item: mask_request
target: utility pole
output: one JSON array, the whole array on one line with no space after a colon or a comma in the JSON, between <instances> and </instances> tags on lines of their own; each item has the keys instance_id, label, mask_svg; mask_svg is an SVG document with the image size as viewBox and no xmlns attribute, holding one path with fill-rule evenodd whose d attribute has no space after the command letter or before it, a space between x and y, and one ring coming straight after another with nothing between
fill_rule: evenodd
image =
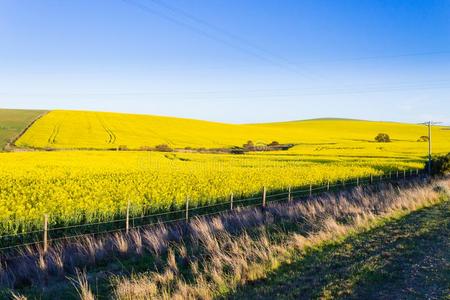
<instances>
[{"instance_id":1,"label":"utility pole","mask_svg":"<svg viewBox=\"0 0 450 300\"><path fill-rule=\"evenodd\" d=\"M428 156L429 160L428 167L428 172L430 176L432 172L432 123L430 120L428 123Z\"/></svg>"},{"instance_id":2,"label":"utility pole","mask_svg":"<svg viewBox=\"0 0 450 300\"><path fill-rule=\"evenodd\" d=\"M428 129L428 172L430 176L432 172L432 126L440 124L440 122L434 122L430 121L422 124L427 125Z\"/></svg>"}]
</instances>

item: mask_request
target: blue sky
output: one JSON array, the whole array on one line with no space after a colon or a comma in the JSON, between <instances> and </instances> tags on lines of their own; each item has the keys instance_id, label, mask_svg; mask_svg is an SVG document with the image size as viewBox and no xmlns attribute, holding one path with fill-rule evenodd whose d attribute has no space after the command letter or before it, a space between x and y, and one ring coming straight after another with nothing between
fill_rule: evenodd
<instances>
[{"instance_id":1,"label":"blue sky","mask_svg":"<svg viewBox=\"0 0 450 300\"><path fill-rule=\"evenodd\" d=\"M450 1L420 1L310 0L254 0L76 0L0 0L0 107L18 108L71 109L128 112L176 116L237 123L290 120L323 117L335 117L420 122L430 119L450 123Z\"/></svg>"}]
</instances>

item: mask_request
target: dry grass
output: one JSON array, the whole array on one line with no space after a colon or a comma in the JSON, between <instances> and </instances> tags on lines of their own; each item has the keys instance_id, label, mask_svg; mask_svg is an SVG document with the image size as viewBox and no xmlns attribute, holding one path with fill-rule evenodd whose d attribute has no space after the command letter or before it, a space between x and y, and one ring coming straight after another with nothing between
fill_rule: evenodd
<instances>
[{"instance_id":1,"label":"dry grass","mask_svg":"<svg viewBox=\"0 0 450 300\"><path fill-rule=\"evenodd\" d=\"M289 261L293 253L304 250L306 247L315 245L341 237L360 228L369 226L376 219L397 212L407 212L435 202L441 197L440 191L448 189L449 182L440 182L435 185L418 185L400 189L388 187L376 193L357 188L352 194L342 194L336 197L328 195L317 200L297 203L293 205L279 205L271 207L263 214L257 210L239 212L241 218L216 218L208 222L197 220L190 224L191 244L198 251L189 257L192 276L188 279L180 275L176 266L173 252L169 249L167 268L162 271L138 276L115 278L115 298L120 299L211 299L218 295L222 295L245 283L265 276L269 270L277 268L281 263ZM280 220L296 223L302 230L288 234L282 234L284 240L273 239L274 233L261 223L271 224L276 222ZM230 223L234 224L233 229L241 229L259 226L257 238L245 231L237 237L227 230Z\"/></svg>"},{"instance_id":2,"label":"dry grass","mask_svg":"<svg viewBox=\"0 0 450 300\"><path fill-rule=\"evenodd\" d=\"M11 299L14 300L27 300L27 297L26 297L22 295L17 294L13 292L11 294Z\"/></svg>"},{"instance_id":3,"label":"dry grass","mask_svg":"<svg viewBox=\"0 0 450 300\"><path fill-rule=\"evenodd\" d=\"M95 300L95 298L89 286L88 280L87 277L86 272L82 272L77 270L75 279L70 278L80 298L80 300Z\"/></svg>"},{"instance_id":4,"label":"dry grass","mask_svg":"<svg viewBox=\"0 0 450 300\"><path fill-rule=\"evenodd\" d=\"M88 284L86 274L80 274L77 270L119 257L124 258L150 255L156 258L157 267L149 266L150 273L127 276L116 276L113 281L115 299L210 299L218 295L222 295L249 281L260 278L283 263L289 261L293 254L313 245L341 237L360 228L370 226L374 220L400 212L405 213L437 202L444 193L449 193L450 181L441 180L430 183L421 182L403 183L399 186L385 185L366 188L361 187L337 194L331 194L296 202L270 205L263 211L259 208L238 209L233 212L214 217L193 219L189 224L182 223L168 226L163 225L133 230L128 235L120 233L99 237L83 237L76 241L52 245L46 256L41 249L25 249L19 259L2 258L0 273L1 285L16 288L27 286L44 286L51 280L76 274L78 281L77 287L82 299L93 299Z\"/></svg>"}]
</instances>

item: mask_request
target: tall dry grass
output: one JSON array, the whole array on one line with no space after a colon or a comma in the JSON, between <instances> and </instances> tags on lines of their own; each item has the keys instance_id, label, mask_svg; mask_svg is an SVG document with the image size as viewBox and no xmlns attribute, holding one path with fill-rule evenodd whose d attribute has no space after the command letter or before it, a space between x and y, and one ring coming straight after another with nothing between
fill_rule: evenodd
<instances>
[{"instance_id":1,"label":"tall dry grass","mask_svg":"<svg viewBox=\"0 0 450 300\"><path fill-rule=\"evenodd\" d=\"M14 300L27 300L27 297L23 296L24 295L17 294L13 292L11 294L11 299Z\"/></svg>"},{"instance_id":2,"label":"tall dry grass","mask_svg":"<svg viewBox=\"0 0 450 300\"><path fill-rule=\"evenodd\" d=\"M41 248L28 248L23 250L19 258L3 257L0 266L0 285L12 288L27 286L44 286L73 275L78 275L79 291L87 291L83 299L92 299L87 278L76 273L78 269L110 261L117 257L124 258L151 255L154 259L155 266L148 266L153 272L138 275L118 274L114 279L114 297L118 299L210 299L217 295L223 294L249 281L259 278L282 263L288 261L294 254L308 246L339 237L359 228L366 227L378 218L398 212L408 212L437 202L444 194L449 195L450 181L441 180L430 183L419 181L401 184L396 186L385 184L373 187L359 187L352 190L336 194L331 194L289 203L271 204L264 211L259 208L243 208L215 217L197 218L188 223L181 223L168 226L162 225L132 230L129 234L119 233L99 237L85 236L76 241L54 244L45 256Z\"/></svg>"},{"instance_id":3,"label":"tall dry grass","mask_svg":"<svg viewBox=\"0 0 450 300\"><path fill-rule=\"evenodd\" d=\"M247 210L225 217L214 218L208 221L196 220L190 224L190 239L187 243L192 249L192 254L185 257L178 250L178 258L173 255L176 250L170 248L165 269L158 272L128 277L115 277L115 299L211 299L218 295L224 294L249 281L262 277L269 271L292 258L293 254L313 245L338 238L356 230L370 226L377 219L397 213L406 213L437 202L442 196L449 197L450 181L440 181L430 185L417 183L399 188L387 186L377 190L357 188L350 193L342 193L336 196L328 195L312 200L290 204L281 204L269 207L265 213L258 210ZM175 262L176 258L183 267L189 269L190 277L181 275ZM288 225L292 223L295 230L290 231L282 228L280 224ZM247 232L252 228L258 228L256 234ZM243 230L238 236L232 233L237 230Z\"/></svg>"},{"instance_id":4,"label":"tall dry grass","mask_svg":"<svg viewBox=\"0 0 450 300\"><path fill-rule=\"evenodd\" d=\"M80 299L81 300L95 300L94 294L92 292L89 285L86 272L77 270L76 273L76 278L69 278L74 286L77 292Z\"/></svg>"}]
</instances>

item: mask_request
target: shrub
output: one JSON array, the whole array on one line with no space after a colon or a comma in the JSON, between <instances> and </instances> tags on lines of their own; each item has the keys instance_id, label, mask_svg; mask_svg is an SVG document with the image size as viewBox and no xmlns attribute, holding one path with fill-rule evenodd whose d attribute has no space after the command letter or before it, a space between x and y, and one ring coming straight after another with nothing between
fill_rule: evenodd
<instances>
[{"instance_id":1,"label":"shrub","mask_svg":"<svg viewBox=\"0 0 450 300\"><path fill-rule=\"evenodd\" d=\"M442 175L449 174L450 172L450 152L449 154L441 156L434 156L431 162L431 166L432 174L437 175ZM428 163L427 163L427 169L428 167Z\"/></svg>"},{"instance_id":2,"label":"shrub","mask_svg":"<svg viewBox=\"0 0 450 300\"><path fill-rule=\"evenodd\" d=\"M248 142L243 145L243 148L247 150L253 150L255 149L255 145L254 145L253 141L249 140Z\"/></svg>"},{"instance_id":3,"label":"shrub","mask_svg":"<svg viewBox=\"0 0 450 300\"><path fill-rule=\"evenodd\" d=\"M239 147L233 147L230 149L230 153L233 154L244 154L244 149L243 149Z\"/></svg>"},{"instance_id":4,"label":"shrub","mask_svg":"<svg viewBox=\"0 0 450 300\"><path fill-rule=\"evenodd\" d=\"M271 147L275 147L280 145L279 142L275 141L273 141L267 146Z\"/></svg>"},{"instance_id":5,"label":"shrub","mask_svg":"<svg viewBox=\"0 0 450 300\"><path fill-rule=\"evenodd\" d=\"M429 141L429 137L427 136L422 136L416 141L419 142L428 142Z\"/></svg>"},{"instance_id":6,"label":"shrub","mask_svg":"<svg viewBox=\"0 0 450 300\"><path fill-rule=\"evenodd\" d=\"M160 144L162 145L157 145L155 148L156 151L165 152L172 152L175 150L171 148L171 147L166 144Z\"/></svg>"},{"instance_id":7,"label":"shrub","mask_svg":"<svg viewBox=\"0 0 450 300\"><path fill-rule=\"evenodd\" d=\"M384 133L380 133L375 137L375 141L381 143L387 143L391 142L390 136L388 134Z\"/></svg>"}]
</instances>

